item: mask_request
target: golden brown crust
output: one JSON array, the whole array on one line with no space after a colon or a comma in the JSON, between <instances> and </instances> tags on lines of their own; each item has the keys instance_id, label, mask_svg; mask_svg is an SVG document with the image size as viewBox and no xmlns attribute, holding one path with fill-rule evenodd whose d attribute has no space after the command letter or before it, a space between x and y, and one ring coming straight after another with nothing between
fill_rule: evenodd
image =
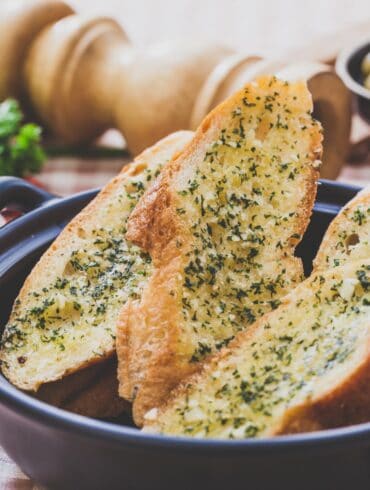
<instances>
[{"instance_id":1,"label":"golden brown crust","mask_svg":"<svg viewBox=\"0 0 370 490\"><path fill-rule=\"evenodd\" d=\"M131 409L131 405L126 401L119 397L118 392L117 367L117 360L115 355L112 360L108 360L103 370L97 377L93 384L84 389L74 397L67 400L62 406L63 409L82 415L95 418L113 418L117 417L123 413L129 413Z\"/></svg>"},{"instance_id":2,"label":"golden brown crust","mask_svg":"<svg viewBox=\"0 0 370 490\"><path fill-rule=\"evenodd\" d=\"M202 159L206 147L223 127L224 117L240 102L242 91L219 106L207 116L191 141L178 158L167 164L156 184L142 198L131 215L128 226L127 238L151 254L155 269L144 292L140 302L130 302L123 310L117 333L119 366L120 395L134 402L133 408L134 418L138 425L142 424L144 415L151 407L160 405L180 380L199 369L199 363L189 363L188 353L182 354L178 347L181 326L180 309L181 295L176 284L183 279L183 270L187 252L192 246L192 238L189 232L189 224L182 220L176 211L177 197L174 187L175 177L182 168L197 166L197 160ZM295 223L295 232L286 243L287 268L296 281L301 272L301 263L299 259L292 257L294 249L307 226L316 194L316 182L318 177L317 164L321 154L322 135L316 126L310 129L311 143L309 158L312 163L306 171L304 183L299 191L302 196ZM296 88L303 101L307 101L306 87L302 84ZM310 111L310 104L304 110Z\"/></svg>"},{"instance_id":3,"label":"golden brown crust","mask_svg":"<svg viewBox=\"0 0 370 490\"><path fill-rule=\"evenodd\" d=\"M178 282L181 278L182 258L177 258L166 266L156 270L151 281L151 287L146 289L143 294L140 307L136 309L132 303L128 302L122 313L117 330L117 353L120 360L118 375L120 386L120 395L129 400L134 400L138 406L151 407L158 399L163 400L171 389L186 375L192 373L197 365L190 365L187 358L181 359L176 349L181 311L180 306L171 295L171 291L178 291ZM139 374L144 373L138 392L135 391L135 385L131 380L137 380ZM149 333L146 327L147 317L151 317L151 327ZM134 418L137 419L138 415L134 407Z\"/></svg>"},{"instance_id":4,"label":"golden brown crust","mask_svg":"<svg viewBox=\"0 0 370 490\"><path fill-rule=\"evenodd\" d=\"M103 371L106 363L111 361L109 359L97 364L92 365L66 376L59 380L43 384L35 394L35 398L55 406L61 408L66 401L75 397L82 391L92 385Z\"/></svg>"},{"instance_id":5,"label":"golden brown crust","mask_svg":"<svg viewBox=\"0 0 370 490\"><path fill-rule=\"evenodd\" d=\"M175 211L174 196L169 187L171 174L177 169L180 157L174 158L166 167L156 182L139 202L132 214L126 238L149 252L156 268L150 280L150 286L144 289L139 308L137 302L128 301L122 310L117 327L117 353L120 361L118 370L119 392L122 397L131 401L135 398L135 406L151 406L154 401L165 397L168 393L185 375L193 372L194 368L185 361L174 370L174 364L179 362L177 353L173 351L176 345L178 334L178 325L180 321L180 304L174 300L173 293L179 289L179 283L182 279L183 257L176 246L175 239L181 239L185 251L187 234ZM143 389L138 392L133 382L141 372L146 374L141 380ZM154 327L148 332L146 323L149 316ZM140 417L134 406L134 417L137 421ZM149 354L151 358L150 363L146 362ZM190 237L188 243L190 247Z\"/></svg>"}]
</instances>

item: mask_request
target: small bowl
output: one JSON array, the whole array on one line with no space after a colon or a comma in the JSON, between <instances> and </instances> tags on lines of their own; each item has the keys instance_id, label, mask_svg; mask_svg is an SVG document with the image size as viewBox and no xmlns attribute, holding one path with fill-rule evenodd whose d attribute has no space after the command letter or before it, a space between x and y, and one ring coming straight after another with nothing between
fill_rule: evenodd
<instances>
[{"instance_id":1,"label":"small bowl","mask_svg":"<svg viewBox=\"0 0 370 490\"><path fill-rule=\"evenodd\" d=\"M363 43L360 45L353 46L342 51L338 57L336 63L336 71L350 91L356 95L358 99L359 110L362 116L370 123L370 90L363 86L364 78L361 69L361 64L366 54L370 52L370 41Z\"/></svg>"}]
</instances>

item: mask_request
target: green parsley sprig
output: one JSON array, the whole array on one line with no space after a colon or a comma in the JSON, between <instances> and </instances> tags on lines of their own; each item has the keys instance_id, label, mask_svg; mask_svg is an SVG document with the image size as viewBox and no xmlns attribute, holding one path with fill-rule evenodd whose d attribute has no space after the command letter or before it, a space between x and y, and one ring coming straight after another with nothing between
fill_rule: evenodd
<instances>
[{"instance_id":1,"label":"green parsley sprig","mask_svg":"<svg viewBox=\"0 0 370 490\"><path fill-rule=\"evenodd\" d=\"M45 159L45 154L40 145L41 133L41 128L33 123L22 124L23 116L17 101L13 99L8 99L0 104L0 175L10 175L22 177L28 174L37 173L41 168Z\"/></svg>"}]
</instances>

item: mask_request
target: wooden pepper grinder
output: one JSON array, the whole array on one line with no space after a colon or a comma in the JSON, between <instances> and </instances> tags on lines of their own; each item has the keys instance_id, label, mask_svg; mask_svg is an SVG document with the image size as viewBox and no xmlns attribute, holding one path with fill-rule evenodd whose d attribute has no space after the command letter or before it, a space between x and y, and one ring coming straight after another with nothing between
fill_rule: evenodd
<instances>
[{"instance_id":1,"label":"wooden pepper grinder","mask_svg":"<svg viewBox=\"0 0 370 490\"><path fill-rule=\"evenodd\" d=\"M74 143L86 142L96 137L108 128L117 127L122 132L131 151L136 153L172 131L189 127L190 113L196 97L204 81L215 65L232 51L228 48L215 45L201 45L196 43L152 45L145 49L136 49L130 42L122 28L112 19L100 17L95 18L75 14L71 8L63 2L54 0L21 1L13 0L0 8L0 99L12 94L31 104L44 123L67 142Z\"/></svg>"},{"instance_id":2,"label":"wooden pepper grinder","mask_svg":"<svg viewBox=\"0 0 370 490\"><path fill-rule=\"evenodd\" d=\"M116 127L121 131L130 150L135 154L169 133L179 129L195 128L209 110L256 75L263 73L291 74L291 78L306 78L313 96L316 112L321 119L327 134L322 177L335 178L343 163L349 139L350 123L350 97L341 81L329 67L321 65L317 72L304 65L292 69L286 59L278 64L255 57L237 54L225 46L195 42L154 44L142 50L133 46L120 26L111 18L78 15L64 2L57 0L12 0L0 5L0 100L10 95L15 96L34 112L45 125L66 142L75 144L91 141L109 128ZM326 75L317 83L317 73Z\"/></svg>"}]
</instances>

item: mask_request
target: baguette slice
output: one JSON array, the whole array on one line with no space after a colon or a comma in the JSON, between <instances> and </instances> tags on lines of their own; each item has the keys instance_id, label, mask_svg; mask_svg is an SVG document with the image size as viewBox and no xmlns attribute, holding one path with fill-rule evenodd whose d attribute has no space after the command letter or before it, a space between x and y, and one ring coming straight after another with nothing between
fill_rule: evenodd
<instances>
[{"instance_id":1,"label":"baguette slice","mask_svg":"<svg viewBox=\"0 0 370 490\"><path fill-rule=\"evenodd\" d=\"M332 222L328 228L314 262L314 269L319 270L326 269L330 267L337 267L345 263L349 260L355 260L366 259L370 257L370 186L360 192L342 209L340 213Z\"/></svg>"},{"instance_id":2,"label":"baguette slice","mask_svg":"<svg viewBox=\"0 0 370 490\"><path fill-rule=\"evenodd\" d=\"M11 316L3 334L0 358L4 375L15 385L24 390L37 391L42 384L60 379L69 374L92 365L112 356L115 351L115 330L117 318L122 306L128 298L138 296L145 276L151 268L150 257L137 248L127 243L124 237L127 220L138 199L155 178L163 164L177 154L191 138L192 132L180 132L169 136L141 154L134 162L123 169L78 216L74 218L39 261L26 281L15 303Z\"/></svg>"},{"instance_id":3,"label":"baguette slice","mask_svg":"<svg viewBox=\"0 0 370 490\"><path fill-rule=\"evenodd\" d=\"M203 372L190 378L175 390L167 404L158 410L154 409L147 413L145 430L149 432L205 438L237 438L269 436L331 428L370 420L370 259L361 261L352 261L343 266L315 273L287 296L279 308L260 319L246 332L241 333L229 346L205 365Z\"/></svg>"},{"instance_id":4,"label":"baguette slice","mask_svg":"<svg viewBox=\"0 0 370 490\"><path fill-rule=\"evenodd\" d=\"M288 84L273 77L264 77L250 84L211 112L201 125L192 141L182 154L167 165L157 183L141 199L129 220L127 238L151 255L154 265L140 300L130 300L123 309L119 324L117 347L121 396L134 402L133 409L135 422L140 425L146 412L164 401L170 390L186 376L197 370L205 357L219 349L260 316L278 305L280 298L302 279L301 261L292 255L307 226L315 197L322 137L320 125L311 118L312 102L305 83Z\"/></svg>"}]
</instances>

